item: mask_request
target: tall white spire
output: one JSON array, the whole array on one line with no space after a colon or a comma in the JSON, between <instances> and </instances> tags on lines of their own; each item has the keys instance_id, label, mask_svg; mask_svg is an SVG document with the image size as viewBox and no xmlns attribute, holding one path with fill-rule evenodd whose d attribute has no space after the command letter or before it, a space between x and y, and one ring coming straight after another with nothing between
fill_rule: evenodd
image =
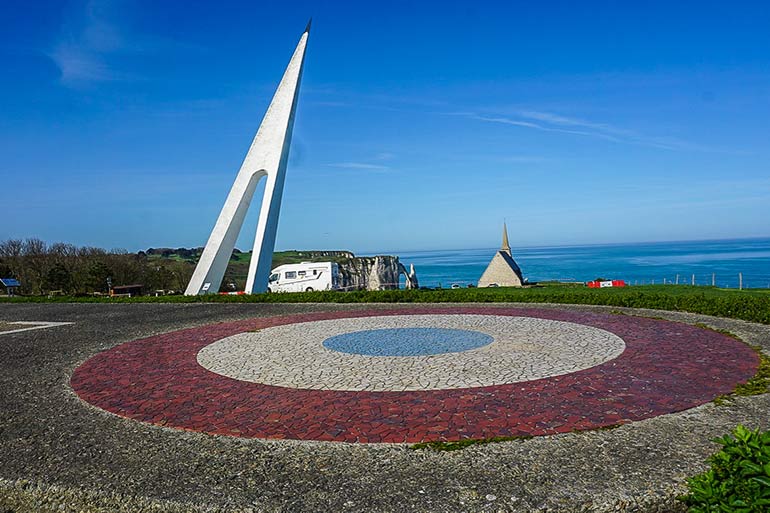
<instances>
[{"instance_id":1,"label":"tall white spire","mask_svg":"<svg viewBox=\"0 0 770 513\"><path fill-rule=\"evenodd\" d=\"M222 280L256 187L263 176L267 179L260 212L254 246L246 286L246 293L265 292L271 266L296 107L310 27L309 22L299 41L285 72L245 158L186 290L185 295L193 295L218 292Z\"/></svg>"},{"instance_id":2,"label":"tall white spire","mask_svg":"<svg viewBox=\"0 0 770 513\"><path fill-rule=\"evenodd\" d=\"M509 243L506 223L504 222L502 240L501 251L504 251L511 255L511 249Z\"/></svg>"}]
</instances>

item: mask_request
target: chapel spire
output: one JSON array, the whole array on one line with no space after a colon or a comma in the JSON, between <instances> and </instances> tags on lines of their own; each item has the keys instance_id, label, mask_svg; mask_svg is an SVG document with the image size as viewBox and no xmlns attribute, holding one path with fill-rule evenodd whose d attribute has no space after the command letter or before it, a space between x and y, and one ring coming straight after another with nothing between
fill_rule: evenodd
<instances>
[{"instance_id":1,"label":"chapel spire","mask_svg":"<svg viewBox=\"0 0 770 513\"><path fill-rule=\"evenodd\" d=\"M506 223L504 220L503 230L502 241L502 245L500 250L506 252L510 255L511 255L511 249L509 243Z\"/></svg>"},{"instance_id":2,"label":"chapel spire","mask_svg":"<svg viewBox=\"0 0 770 513\"><path fill-rule=\"evenodd\" d=\"M502 241L501 247L495 254L478 282L478 287L522 287L525 282L520 268L513 258L509 242L506 223L504 222L503 226Z\"/></svg>"}]
</instances>

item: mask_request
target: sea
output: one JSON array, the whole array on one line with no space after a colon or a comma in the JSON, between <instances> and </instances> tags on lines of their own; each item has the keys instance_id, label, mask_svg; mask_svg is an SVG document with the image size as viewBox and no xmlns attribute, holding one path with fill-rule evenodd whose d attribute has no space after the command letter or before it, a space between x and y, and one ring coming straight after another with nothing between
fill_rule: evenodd
<instances>
[{"instance_id":1,"label":"sea","mask_svg":"<svg viewBox=\"0 0 770 513\"><path fill-rule=\"evenodd\" d=\"M743 288L770 288L770 238L748 239L563 246L512 247L513 256L521 268L524 276L530 282L548 281L583 282L599 278L623 280L630 285L674 283L684 284L713 285L723 288L739 288L741 274ZM394 252L406 266L414 265L420 286L449 288L455 283L463 287L477 282L498 248L428 251Z\"/></svg>"}]
</instances>

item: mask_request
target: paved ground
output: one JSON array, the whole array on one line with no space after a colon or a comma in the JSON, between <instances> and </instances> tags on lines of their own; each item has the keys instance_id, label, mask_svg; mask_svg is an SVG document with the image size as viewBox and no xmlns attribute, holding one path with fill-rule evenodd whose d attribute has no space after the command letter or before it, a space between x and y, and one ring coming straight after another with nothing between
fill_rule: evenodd
<instances>
[{"instance_id":1,"label":"paved ground","mask_svg":"<svg viewBox=\"0 0 770 513\"><path fill-rule=\"evenodd\" d=\"M617 357L625 350L625 344L620 337L607 331L584 325L548 319L498 314L501 310L478 308L462 310L473 314L455 313L420 315L413 311L408 315L385 315L379 310L365 312L371 316L297 322L238 334L204 347L198 354L198 363L211 371L245 381L295 388L350 391L376 391L441 390L490 386L522 382L571 373L594 366ZM486 310L494 315L478 315ZM522 311L511 309L507 314Z\"/></svg>"},{"instance_id":2,"label":"paved ground","mask_svg":"<svg viewBox=\"0 0 770 513\"><path fill-rule=\"evenodd\" d=\"M701 471L704 458L716 448L709 440L732 429L738 422L767 429L770 423L768 395L740 399L722 407L708 404L685 411L632 422L617 429L543 436L527 440L484 445L450 453L411 450L404 445L249 439L170 429L112 415L79 399L69 384L75 369L98 353L129 341L183 329L225 322L221 326L247 326L240 321L257 317L328 318L331 311L346 312L335 316L373 315L362 311L378 308L401 314L425 313L413 306L331 305L0 305L0 321L59 321L73 324L0 336L0 511L55 511L63 504L65 510L135 511L160 505L169 511L504 511L672 511L674 494L682 491L683 477ZM645 312L649 315L725 328L770 352L770 328L747 323L674 313ZM542 317L564 319L612 319L649 327L660 321L608 314L607 309L584 307L538 307ZM692 345L685 368L703 360L704 352ZM690 338L670 347L703 342L703 337ZM682 329L667 333L666 341L679 332L701 329L678 325ZM722 364L707 372L718 379ZM264 329L268 319L251 326ZM703 371L690 376L702 379Z\"/></svg>"},{"instance_id":3,"label":"paved ground","mask_svg":"<svg viewBox=\"0 0 770 513\"><path fill-rule=\"evenodd\" d=\"M325 441L411 443L482 438L555 434L626 423L697 406L729 392L756 373L759 357L743 343L718 332L664 320L599 313L530 308L479 307L411 308L406 316L404 310L365 309L352 312L318 312L251 319L177 331L124 344L93 357L75 370L70 384L82 399L111 413L158 425L231 436ZM442 325L454 326L448 334ZM440 354L425 355L430 349Z\"/></svg>"}]
</instances>

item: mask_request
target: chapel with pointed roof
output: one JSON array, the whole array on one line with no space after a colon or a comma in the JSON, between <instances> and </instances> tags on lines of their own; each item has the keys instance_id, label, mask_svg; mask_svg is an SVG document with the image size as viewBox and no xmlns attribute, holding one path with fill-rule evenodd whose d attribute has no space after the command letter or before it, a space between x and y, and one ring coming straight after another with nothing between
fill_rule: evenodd
<instances>
[{"instance_id":1,"label":"chapel with pointed roof","mask_svg":"<svg viewBox=\"0 0 770 513\"><path fill-rule=\"evenodd\" d=\"M521 270L513 258L508 240L507 227L504 222L503 231L502 243L501 247L494 256L478 282L478 287L500 286L503 287L521 287L524 282Z\"/></svg>"}]
</instances>

